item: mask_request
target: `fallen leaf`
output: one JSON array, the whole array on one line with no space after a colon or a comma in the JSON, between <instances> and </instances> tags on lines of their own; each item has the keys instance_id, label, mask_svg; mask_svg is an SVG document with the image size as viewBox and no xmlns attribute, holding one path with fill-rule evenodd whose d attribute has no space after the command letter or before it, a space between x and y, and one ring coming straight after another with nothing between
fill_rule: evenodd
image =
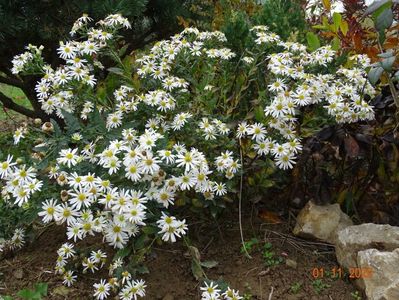
<instances>
[{"instance_id":1,"label":"fallen leaf","mask_svg":"<svg viewBox=\"0 0 399 300\"><path fill-rule=\"evenodd\" d=\"M209 260L210 261L206 261L200 262L201 266L202 266L209 269L212 268L216 267L218 264L218 262L217 261Z\"/></svg>"},{"instance_id":2,"label":"fallen leaf","mask_svg":"<svg viewBox=\"0 0 399 300\"><path fill-rule=\"evenodd\" d=\"M354 157L358 156L360 148L358 144L355 139L352 136L348 135L350 136L346 137L344 141L345 147L346 152L349 157Z\"/></svg>"},{"instance_id":3,"label":"fallen leaf","mask_svg":"<svg viewBox=\"0 0 399 300\"><path fill-rule=\"evenodd\" d=\"M260 218L263 220L269 222L267 223L278 224L283 223L283 222L279 216L274 212L267 210L260 210L258 216Z\"/></svg>"},{"instance_id":4,"label":"fallen leaf","mask_svg":"<svg viewBox=\"0 0 399 300\"><path fill-rule=\"evenodd\" d=\"M52 291L53 296L54 295L65 296L67 296L71 291L72 290L64 286L59 286L55 287Z\"/></svg>"}]
</instances>

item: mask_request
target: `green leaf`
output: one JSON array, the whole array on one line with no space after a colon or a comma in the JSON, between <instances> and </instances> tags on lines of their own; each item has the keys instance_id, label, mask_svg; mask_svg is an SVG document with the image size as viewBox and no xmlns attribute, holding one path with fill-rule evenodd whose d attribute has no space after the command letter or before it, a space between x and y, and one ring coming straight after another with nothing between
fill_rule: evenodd
<instances>
[{"instance_id":1,"label":"green leaf","mask_svg":"<svg viewBox=\"0 0 399 300\"><path fill-rule=\"evenodd\" d=\"M2 296L3 298L3 300L12 300L14 299L10 296Z\"/></svg>"},{"instance_id":2,"label":"green leaf","mask_svg":"<svg viewBox=\"0 0 399 300\"><path fill-rule=\"evenodd\" d=\"M323 6L327 9L325 10L330 11L331 7L331 3L330 0L322 0Z\"/></svg>"},{"instance_id":3,"label":"green leaf","mask_svg":"<svg viewBox=\"0 0 399 300\"><path fill-rule=\"evenodd\" d=\"M190 201L192 201L192 205L197 208L202 208L204 206L202 202L197 198L194 198Z\"/></svg>"},{"instance_id":4,"label":"green leaf","mask_svg":"<svg viewBox=\"0 0 399 300\"><path fill-rule=\"evenodd\" d=\"M394 56L386 58L381 61L381 65L384 70L388 72L390 72L392 71L392 67L395 61L396 57Z\"/></svg>"},{"instance_id":5,"label":"green leaf","mask_svg":"<svg viewBox=\"0 0 399 300\"><path fill-rule=\"evenodd\" d=\"M20 297L24 299L30 300L37 299L41 299L40 294L35 291L33 291L28 289L25 289L21 290L16 294Z\"/></svg>"},{"instance_id":6,"label":"green leaf","mask_svg":"<svg viewBox=\"0 0 399 300\"><path fill-rule=\"evenodd\" d=\"M117 251L116 255L115 253L115 258L123 258L127 256L131 253L131 249L128 247L124 247L126 248L123 248Z\"/></svg>"},{"instance_id":7,"label":"green leaf","mask_svg":"<svg viewBox=\"0 0 399 300\"><path fill-rule=\"evenodd\" d=\"M95 106L93 110L94 111L90 113L88 117L92 128L94 128L98 130L99 134L104 134L107 132L106 125L106 124L103 119L96 106Z\"/></svg>"},{"instance_id":8,"label":"green leaf","mask_svg":"<svg viewBox=\"0 0 399 300\"><path fill-rule=\"evenodd\" d=\"M143 249L145 246L145 241L147 240L147 236L144 234L143 234L138 238L136 240L134 246L136 250Z\"/></svg>"},{"instance_id":9,"label":"green leaf","mask_svg":"<svg viewBox=\"0 0 399 300\"><path fill-rule=\"evenodd\" d=\"M392 49L389 50L383 53L378 54L377 56L381 58L388 58L394 56L394 53Z\"/></svg>"},{"instance_id":10,"label":"green leaf","mask_svg":"<svg viewBox=\"0 0 399 300\"><path fill-rule=\"evenodd\" d=\"M318 36L312 32L308 32L306 35L309 49L312 51L313 51L319 48L320 46L320 42Z\"/></svg>"},{"instance_id":11,"label":"green leaf","mask_svg":"<svg viewBox=\"0 0 399 300\"><path fill-rule=\"evenodd\" d=\"M380 30L379 33L378 38L381 45L383 45L385 41L386 37L385 32L385 30Z\"/></svg>"},{"instance_id":12,"label":"green leaf","mask_svg":"<svg viewBox=\"0 0 399 300\"><path fill-rule=\"evenodd\" d=\"M379 1L374 1L366 10L364 15L367 15L372 14L373 19L376 19L385 9L393 7L392 6L392 1L390 0L381 0Z\"/></svg>"},{"instance_id":13,"label":"green leaf","mask_svg":"<svg viewBox=\"0 0 399 300\"><path fill-rule=\"evenodd\" d=\"M68 133L74 133L80 129L80 123L78 119L72 114L62 109L61 111L64 118L66 124L68 128Z\"/></svg>"},{"instance_id":14,"label":"green leaf","mask_svg":"<svg viewBox=\"0 0 399 300\"><path fill-rule=\"evenodd\" d=\"M340 27L342 21L342 17L340 13L334 12L333 16L333 20L335 28L335 32L337 32Z\"/></svg>"},{"instance_id":15,"label":"green leaf","mask_svg":"<svg viewBox=\"0 0 399 300\"><path fill-rule=\"evenodd\" d=\"M340 48L340 41L338 37L334 37L334 39L332 41L332 48L333 50L338 51Z\"/></svg>"},{"instance_id":16,"label":"green leaf","mask_svg":"<svg viewBox=\"0 0 399 300\"><path fill-rule=\"evenodd\" d=\"M112 67L107 69L110 73L113 73L119 75L124 76L124 72L123 69L116 67Z\"/></svg>"},{"instance_id":17,"label":"green leaf","mask_svg":"<svg viewBox=\"0 0 399 300\"><path fill-rule=\"evenodd\" d=\"M368 78L369 80L372 85L375 85L381 76L384 70L382 67L379 66L371 68L368 74Z\"/></svg>"},{"instance_id":18,"label":"green leaf","mask_svg":"<svg viewBox=\"0 0 399 300\"><path fill-rule=\"evenodd\" d=\"M344 20L340 23L340 29L343 35L346 36L348 32L349 29L348 22Z\"/></svg>"},{"instance_id":19,"label":"green leaf","mask_svg":"<svg viewBox=\"0 0 399 300\"><path fill-rule=\"evenodd\" d=\"M142 232L148 235L153 234L157 232L158 232L158 228L153 226L146 226L141 228Z\"/></svg>"},{"instance_id":20,"label":"green leaf","mask_svg":"<svg viewBox=\"0 0 399 300\"><path fill-rule=\"evenodd\" d=\"M37 283L35 286L35 290L41 294L39 295L46 296L47 296L48 288L48 284L46 283Z\"/></svg>"},{"instance_id":21,"label":"green leaf","mask_svg":"<svg viewBox=\"0 0 399 300\"><path fill-rule=\"evenodd\" d=\"M197 248L193 246L189 246L188 248L190 252L190 255L194 258L192 259L196 259L196 260L200 261L201 257L200 258L200 253L198 249L199 248Z\"/></svg>"},{"instance_id":22,"label":"green leaf","mask_svg":"<svg viewBox=\"0 0 399 300\"><path fill-rule=\"evenodd\" d=\"M200 280L204 277L203 276L204 273L199 261L193 258L192 260L191 267L192 273L196 280Z\"/></svg>"},{"instance_id":23,"label":"green leaf","mask_svg":"<svg viewBox=\"0 0 399 300\"><path fill-rule=\"evenodd\" d=\"M265 116L264 109L262 107L258 106L254 109L255 119L256 121L261 122L264 120Z\"/></svg>"},{"instance_id":24,"label":"green leaf","mask_svg":"<svg viewBox=\"0 0 399 300\"><path fill-rule=\"evenodd\" d=\"M42 170L46 168L49 164L49 159L50 158L46 157L45 158L40 161L40 162L36 167L37 169Z\"/></svg>"},{"instance_id":25,"label":"green leaf","mask_svg":"<svg viewBox=\"0 0 399 300\"><path fill-rule=\"evenodd\" d=\"M376 18L375 23L375 27L377 30L378 31L383 31L387 29L392 25L393 21L393 14L392 9L388 8L390 9L386 9Z\"/></svg>"},{"instance_id":26,"label":"green leaf","mask_svg":"<svg viewBox=\"0 0 399 300\"><path fill-rule=\"evenodd\" d=\"M315 29L327 30L329 28L323 25L315 25L311 27Z\"/></svg>"},{"instance_id":27,"label":"green leaf","mask_svg":"<svg viewBox=\"0 0 399 300\"><path fill-rule=\"evenodd\" d=\"M36 152L46 152L48 150L48 146L46 145L42 145L44 146L39 146L41 147L37 146L33 147L33 148L32 150Z\"/></svg>"},{"instance_id":28,"label":"green leaf","mask_svg":"<svg viewBox=\"0 0 399 300\"><path fill-rule=\"evenodd\" d=\"M138 269L136 269L138 273L143 274L148 274L149 272L149 270L146 266L142 265L138 267L136 268Z\"/></svg>"},{"instance_id":29,"label":"green leaf","mask_svg":"<svg viewBox=\"0 0 399 300\"><path fill-rule=\"evenodd\" d=\"M53 125L55 137L60 137L62 134L62 132L58 124L54 119L50 119L51 124Z\"/></svg>"},{"instance_id":30,"label":"green leaf","mask_svg":"<svg viewBox=\"0 0 399 300\"><path fill-rule=\"evenodd\" d=\"M202 267L204 267L210 269L216 267L219 263L216 261L211 260L209 261L204 261L200 263Z\"/></svg>"},{"instance_id":31,"label":"green leaf","mask_svg":"<svg viewBox=\"0 0 399 300\"><path fill-rule=\"evenodd\" d=\"M126 51L128 48L130 44L128 44L124 45L121 49L119 49L118 53L119 57L123 57L125 55Z\"/></svg>"},{"instance_id":32,"label":"green leaf","mask_svg":"<svg viewBox=\"0 0 399 300\"><path fill-rule=\"evenodd\" d=\"M329 25L329 23L328 18L325 16L322 17L322 21L323 27L324 25L327 29Z\"/></svg>"}]
</instances>

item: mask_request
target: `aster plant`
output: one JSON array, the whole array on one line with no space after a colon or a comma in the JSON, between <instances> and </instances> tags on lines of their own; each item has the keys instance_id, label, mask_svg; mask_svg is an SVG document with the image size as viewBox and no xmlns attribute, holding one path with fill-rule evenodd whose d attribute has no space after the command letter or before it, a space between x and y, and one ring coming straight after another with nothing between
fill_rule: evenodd
<instances>
[{"instance_id":1,"label":"aster plant","mask_svg":"<svg viewBox=\"0 0 399 300\"><path fill-rule=\"evenodd\" d=\"M335 52L328 47L322 47L311 53L302 44L285 42L263 25L252 28L253 44L242 53L236 53L225 47L226 38L222 32L201 32L195 28L190 28L137 54L137 58L120 59L126 49L117 30L130 28L129 20L115 13L92 26L92 19L86 15L77 20L70 35L76 39L61 42L57 51L65 63L54 69L41 58L42 47L28 46L26 52L14 58L12 72L16 74L42 73L44 77L36 84L36 91L42 110L64 121L64 128L53 120L38 127L41 121L36 119L36 127L18 129L14 136L16 147L25 140L34 142L31 163L18 162L10 156L0 165L0 176L3 181L2 196L9 204L27 208L40 207L39 215L44 223L65 224L68 241L59 248L54 270L63 277L64 285L71 286L80 277L74 267L79 259L82 272L95 272L105 266L109 268L109 279L94 284L94 298L103 299L116 292L121 299L136 299L145 295L145 282L137 277L137 272L154 241L175 242L186 235L189 225L179 216L177 207L189 204L209 209L213 215L225 206L227 192L237 184L236 174L243 174L246 151L255 151L259 157L268 156L273 158L277 168L291 169L301 148L300 123L297 119L304 107L319 107L329 118L342 123L373 119L373 110L363 98L364 93L373 94L373 89L365 77L369 61L366 56L354 56L350 68L339 67L331 74L329 67L335 60ZM77 254L80 240L100 234L105 243L118 250L112 261L101 248L87 253L83 260ZM211 284L202 289L204 299L240 299L237 291L227 289L224 293ZM1 248L23 246L23 231L19 228L12 239L3 241ZM114 66L107 69L111 74L105 79L99 79L104 59L114 61ZM256 121L245 116L260 107L262 112ZM258 101L249 102L252 96ZM258 86L257 94L252 88Z\"/></svg>"}]
</instances>

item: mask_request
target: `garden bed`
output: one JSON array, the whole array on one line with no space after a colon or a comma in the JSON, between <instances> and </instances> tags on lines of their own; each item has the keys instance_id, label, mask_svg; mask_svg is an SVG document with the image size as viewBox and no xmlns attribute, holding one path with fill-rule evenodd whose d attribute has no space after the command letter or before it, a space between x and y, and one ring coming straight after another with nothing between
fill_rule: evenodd
<instances>
[{"instance_id":1,"label":"garden bed","mask_svg":"<svg viewBox=\"0 0 399 300\"><path fill-rule=\"evenodd\" d=\"M290 235L289 224L266 224L248 214L243 216L246 224L244 234L246 240L256 237L258 241L250 250L251 260L242 255L238 222L236 215L225 215L218 225L206 221L190 226L192 244L199 249L202 261L216 261L219 265L206 271L208 278L214 280L222 279L232 287L240 290L241 295L247 295L247 299L323 299L330 300L357 299L350 295L356 290L345 278L331 279L329 271L337 265L332 248L320 243L314 243L298 239ZM106 276L106 269L94 274L88 273L79 275L80 279L70 288L63 287L61 278L53 273L57 250L66 240L64 227L50 226L31 244L14 254L15 256L3 259L0 263L1 280L0 293L15 295L20 289L31 288L36 282L48 282L48 299L88 299L92 296L92 285ZM200 299L198 284L191 272L191 258L182 242L174 245L157 245L147 259L147 266L150 272L143 276L147 285L147 296L143 299L173 299L177 300ZM325 269L324 278L315 279L312 273L314 268ZM94 238L84 243L101 244L101 239ZM264 246L270 242L270 248ZM294 269L293 262L298 265ZM270 297L272 287L274 291Z\"/></svg>"}]
</instances>

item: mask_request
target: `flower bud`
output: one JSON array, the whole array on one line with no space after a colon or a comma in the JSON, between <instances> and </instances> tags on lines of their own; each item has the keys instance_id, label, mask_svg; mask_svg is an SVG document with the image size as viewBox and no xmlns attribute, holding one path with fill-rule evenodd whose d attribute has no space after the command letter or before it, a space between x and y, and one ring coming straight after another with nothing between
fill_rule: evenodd
<instances>
[{"instance_id":1,"label":"flower bud","mask_svg":"<svg viewBox=\"0 0 399 300\"><path fill-rule=\"evenodd\" d=\"M40 154L40 153L35 152L31 154L31 157L32 159L41 160L42 158Z\"/></svg>"},{"instance_id":2,"label":"flower bud","mask_svg":"<svg viewBox=\"0 0 399 300\"><path fill-rule=\"evenodd\" d=\"M61 200L64 202L66 202L68 199L68 195L69 197L68 191L64 190L63 189L60 193Z\"/></svg>"},{"instance_id":3,"label":"flower bud","mask_svg":"<svg viewBox=\"0 0 399 300\"><path fill-rule=\"evenodd\" d=\"M36 147L41 146L46 146L46 144L44 144L44 140L41 138L37 138L34 143L35 143Z\"/></svg>"},{"instance_id":4,"label":"flower bud","mask_svg":"<svg viewBox=\"0 0 399 300\"><path fill-rule=\"evenodd\" d=\"M59 176L58 175L57 182L60 186L61 186L65 185L67 181L66 177L62 174Z\"/></svg>"},{"instance_id":5,"label":"flower bud","mask_svg":"<svg viewBox=\"0 0 399 300\"><path fill-rule=\"evenodd\" d=\"M42 120L40 118L36 118L35 120L34 118L34 124L38 126L40 126L42 124Z\"/></svg>"},{"instance_id":6,"label":"flower bud","mask_svg":"<svg viewBox=\"0 0 399 300\"><path fill-rule=\"evenodd\" d=\"M47 133L50 133L54 131L54 128L52 123L50 122L45 122L42 127L42 130Z\"/></svg>"}]
</instances>

